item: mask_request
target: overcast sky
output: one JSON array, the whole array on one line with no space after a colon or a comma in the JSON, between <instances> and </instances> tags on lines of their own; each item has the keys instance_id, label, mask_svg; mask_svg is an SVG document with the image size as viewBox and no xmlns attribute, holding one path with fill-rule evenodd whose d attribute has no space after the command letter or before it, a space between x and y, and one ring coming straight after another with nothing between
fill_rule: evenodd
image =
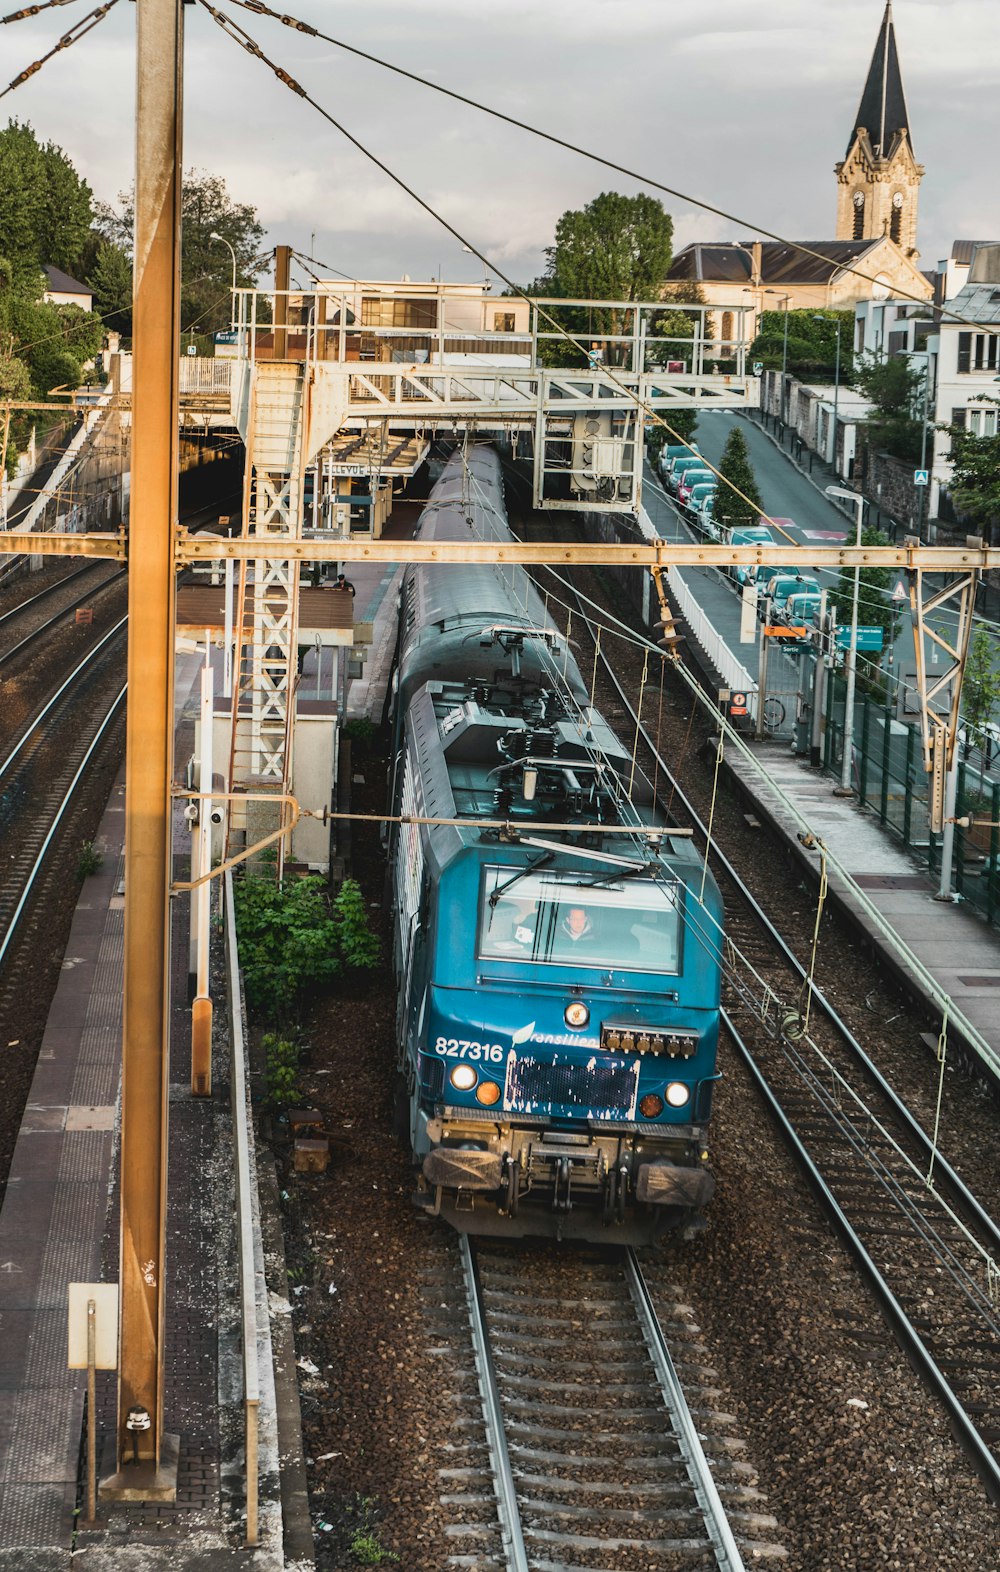
<instances>
[{"instance_id":1,"label":"overcast sky","mask_svg":"<svg viewBox=\"0 0 1000 1572\"><path fill-rule=\"evenodd\" d=\"M793 239L825 239L835 232L834 162L843 157L882 16L883 0L386 0L342 7L331 0L273 0L273 4L345 40L495 105L738 215L736 224L665 197L675 221L675 249L694 239L740 238L755 222ZM234 199L253 203L271 238L308 252L351 276L474 278L481 266L301 100L222 34L203 7L187 7L185 163L224 176ZM319 42L218 0L310 93L508 273L523 282L538 274L558 216L607 188L632 192L643 188ZM924 166L918 240L925 268L946 254L954 238L1000 238L1000 188L994 174L1000 115L995 73L1000 55L1000 0L895 0L894 17L915 153ZM55 59L0 106L64 148L99 197L110 200L131 180L135 6L122 0L97 30ZM1 30L4 82L49 48L89 4L81 0Z\"/></svg>"}]
</instances>

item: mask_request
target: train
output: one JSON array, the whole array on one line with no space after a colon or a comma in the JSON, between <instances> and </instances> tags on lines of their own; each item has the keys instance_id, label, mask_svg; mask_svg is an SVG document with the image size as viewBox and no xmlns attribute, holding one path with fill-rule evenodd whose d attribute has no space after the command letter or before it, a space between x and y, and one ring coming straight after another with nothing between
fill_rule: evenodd
<instances>
[{"instance_id":1,"label":"train","mask_svg":"<svg viewBox=\"0 0 1000 1572\"><path fill-rule=\"evenodd\" d=\"M708 1144L719 1032L723 922L720 894L684 827L667 821L631 756L593 704L573 651L524 568L500 562L408 566L402 581L391 707L393 743L387 840L397 990L398 1120L418 1171L414 1202L464 1233L645 1245L672 1229L700 1231L715 1185ZM432 489L418 526L421 540L510 542L500 453L481 442L453 452Z\"/></svg>"}]
</instances>

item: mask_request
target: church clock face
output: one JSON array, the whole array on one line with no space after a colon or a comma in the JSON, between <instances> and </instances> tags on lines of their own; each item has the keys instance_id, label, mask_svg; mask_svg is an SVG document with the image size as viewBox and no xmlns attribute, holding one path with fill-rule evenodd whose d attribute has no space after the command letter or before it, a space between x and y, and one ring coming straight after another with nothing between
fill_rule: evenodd
<instances>
[{"instance_id":1,"label":"church clock face","mask_svg":"<svg viewBox=\"0 0 1000 1572\"><path fill-rule=\"evenodd\" d=\"M855 207L863 207L865 200L864 192L858 191L854 195L853 200Z\"/></svg>"},{"instance_id":2,"label":"church clock face","mask_svg":"<svg viewBox=\"0 0 1000 1572\"><path fill-rule=\"evenodd\" d=\"M900 209L903 205L903 194L898 192L892 196L892 204L895 209Z\"/></svg>"}]
</instances>

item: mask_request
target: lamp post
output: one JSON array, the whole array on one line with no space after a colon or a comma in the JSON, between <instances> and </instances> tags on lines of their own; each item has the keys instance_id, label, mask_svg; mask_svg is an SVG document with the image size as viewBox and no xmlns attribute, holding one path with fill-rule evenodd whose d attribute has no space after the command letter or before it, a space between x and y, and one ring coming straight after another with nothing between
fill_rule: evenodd
<instances>
[{"instance_id":1,"label":"lamp post","mask_svg":"<svg viewBox=\"0 0 1000 1572\"><path fill-rule=\"evenodd\" d=\"M851 782L851 759L853 746L857 643L860 563L856 563L854 572L850 638L845 660L846 684L843 755L840 785L834 790L834 795L849 796L853 794ZM856 545L860 549L864 503L864 499L860 494L841 487L829 486L824 489L827 496L848 500L856 505Z\"/></svg>"},{"instance_id":2,"label":"lamp post","mask_svg":"<svg viewBox=\"0 0 1000 1572\"><path fill-rule=\"evenodd\" d=\"M835 354L835 374L833 404L832 441L832 451L829 461L835 471L837 467L837 444L838 416L842 321L839 316L835 320L836 345ZM814 314L813 321L827 321L830 319L820 314Z\"/></svg>"},{"instance_id":3,"label":"lamp post","mask_svg":"<svg viewBox=\"0 0 1000 1572\"><path fill-rule=\"evenodd\" d=\"M922 400L920 468L926 470L926 456L931 364L930 352L924 356L924 368ZM917 529L918 540L922 538L925 519L926 501L928 486L921 486L919 490Z\"/></svg>"},{"instance_id":4,"label":"lamp post","mask_svg":"<svg viewBox=\"0 0 1000 1572\"><path fill-rule=\"evenodd\" d=\"M231 243L224 236L214 231L210 233L209 239L222 243L229 249L232 259L232 279L233 313L235 313L235 295L237 287L237 261L235 251Z\"/></svg>"}]
</instances>

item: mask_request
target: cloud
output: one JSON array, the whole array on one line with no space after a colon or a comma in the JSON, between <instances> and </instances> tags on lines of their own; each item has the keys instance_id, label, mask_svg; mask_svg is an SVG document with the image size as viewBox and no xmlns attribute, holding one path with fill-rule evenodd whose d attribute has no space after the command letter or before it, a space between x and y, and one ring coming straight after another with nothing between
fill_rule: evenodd
<instances>
[{"instance_id":1,"label":"cloud","mask_svg":"<svg viewBox=\"0 0 1000 1572\"><path fill-rule=\"evenodd\" d=\"M832 165L842 154L875 42L881 7L865 0L615 0L511 0L502 8L456 0L375 0L342 14L325 0L289 0L289 9L314 25L624 163L793 239L831 235L835 197ZM185 161L224 176L235 199L254 203L273 237L306 246L313 231L351 261L346 270L411 273L455 259L475 277L480 266L310 108L220 33L201 8L187 8ZM240 20L268 53L476 244L523 279L537 274L559 214L609 188L635 192L638 185L267 19L240 12ZM926 260L944 255L956 233L1000 230L1000 202L976 170L1000 136L1000 105L991 76L1000 45L1000 6L993 0L897 0L894 13L916 149L927 170L921 197L920 245ZM4 104L66 150L100 197L110 199L131 180L134 6L120 6L81 43L52 61ZM53 44L61 28L45 13L5 31L12 74ZM731 236L733 224L666 197L678 243Z\"/></svg>"}]
</instances>

